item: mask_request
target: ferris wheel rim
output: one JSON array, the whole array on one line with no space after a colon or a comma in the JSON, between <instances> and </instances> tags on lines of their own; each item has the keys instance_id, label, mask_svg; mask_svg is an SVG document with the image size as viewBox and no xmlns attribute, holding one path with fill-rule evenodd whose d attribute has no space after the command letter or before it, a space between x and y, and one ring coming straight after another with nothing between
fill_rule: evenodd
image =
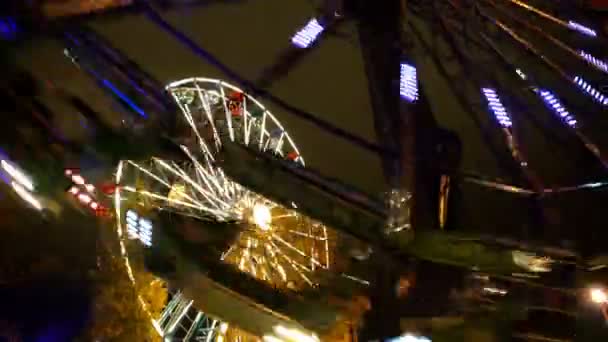
<instances>
[{"instance_id":1,"label":"ferris wheel rim","mask_svg":"<svg viewBox=\"0 0 608 342\"><path fill-rule=\"evenodd\" d=\"M289 143L294 148L294 152L299 155L298 161L305 166L305 162L297 146L290 135L281 123L271 111L252 95L235 85L219 79L204 77L190 77L169 82L165 87L165 90L169 92L176 88L182 87L189 84L203 83L211 83L243 94L248 100L252 102L266 113L271 119L275 125L285 133Z\"/></svg>"}]
</instances>

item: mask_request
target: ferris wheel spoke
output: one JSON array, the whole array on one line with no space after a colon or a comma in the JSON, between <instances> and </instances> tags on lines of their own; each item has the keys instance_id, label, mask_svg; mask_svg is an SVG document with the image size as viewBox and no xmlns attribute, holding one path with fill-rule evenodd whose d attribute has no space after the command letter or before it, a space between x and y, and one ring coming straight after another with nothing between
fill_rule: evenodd
<instances>
[{"instance_id":1,"label":"ferris wheel spoke","mask_svg":"<svg viewBox=\"0 0 608 342\"><path fill-rule=\"evenodd\" d=\"M199 192L192 191L193 195L198 198L197 193L203 196L207 201L211 203L219 209L217 210L226 210L231 206L227 202L223 201L220 197L213 193L206 191L199 183L194 181L181 167L174 162L172 162L173 170L177 171L183 177L181 178L185 180L192 185L196 184L195 188Z\"/></svg>"},{"instance_id":2,"label":"ferris wheel spoke","mask_svg":"<svg viewBox=\"0 0 608 342\"><path fill-rule=\"evenodd\" d=\"M216 207L215 211L225 209L230 207L230 205L217 197L210 194L206 191L198 184L191 179L181 168L177 167L177 169L173 168L172 166L160 159L154 158L157 163L168 171L172 173L176 176L182 179L190 185L205 197L210 203Z\"/></svg>"},{"instance_id":3,"label":"ferris wheel spoke","mask_svg":"<svg viewBox=\"0 0 608 342\"><path fill-rule=\"evenodd\" d=\"M294 230L288 230L289 233L300 236L304 237L318 241L326 241L327 239L328 238L316 236L312 234L308 233L306 233ZM273 219L277 219L275 218L273 217Z\"/></svg>"},{"instance_id":4,"label":"ferris wheel spoke","mask_svg":"<svg viewBox=\"0 0 608 342\"><path fill-rule=\"evenodd\" d=\"M283 155L282 151L282 147L284 140L285 135L284 131L282 131L279 139L274 149L274 153L278 153L282 155Z\"/></svg>"},{"instance_id":5,"label":"ferris wheel spoke","mask_svg":"<svg viewBox=\"0 0 608 342\"><path fill-rule=\"evenodd\" d=\"M207 188L217 194L216 189L220 194L225 195L225 189L220 185L215 177L208 172L209 169L204 168L196 158L195 158L187 147L182 145L181 148L187 155L193 163L197 174L203 181L207 186ZM212 187L210 183L214 185Z\"/></svg>"},{"instance_id":6,"label":"ferris wheel spoke","mask_svg":"<svg viewBox=\"0 0 608 342\"><path fill-rule=\"evenodd\" d=\"M308 255L290 243L286 241L276 234L272 234L273 239L280 242L291 250L303 257L309 259L316 265L323 268L326 267L322 264L311 255Z\"/></svg>"},{"instance_id":7,"label":"ferris wheel spoke","mask_svg":"<svg viewBox=\"0 0 608 342\"><path fill-rule=\"evenodd\" d=\"M264 135L266 131L267 111L268 110L264 110L262 117L262 121L260 129L259 144L259 149L262 150L264 149L262 149L264 142Z\"/></svg>"},{"instance_id":8,"label":"ferris wheel spoke","mask_svg":"<svg viewBox=\"0 0 608 342\"><path fill-rule=\"evenodd\" d=\"M310 269L294 261L282 252L275 244L271 242L272 248L274 248L278 255L282 258L286 260L287 264L289 264L292 269L307 283L311 286L314 286L313 282L300 270L302 269L310 273Z\"/></svg>"},{"instance_id":9,"label":"ferris wheel spoke","mask_svg":"<svg viewBox=\"0 0 608 342\"><path fill-rule=\"evenodd\" d=\"M197 128L195 123L188 105L186 104L182 104L179 100L175 93L171 92L174 99L180 108L183 115L189 125L195 134L197 138L199 146L204 153L207 158L211 161L215 160L211 152L203 138L201 136Z\"/></svg>"},{"instance_id":10,"label":"ferris wheel spoke","mask_svg":"<svg viewBox=\"0 0 608 342\"><path fill-rule=\"evenodd\" d=\"M216 147L219 150L221 143L220 137L216 127L212 113L211 108L209 101L207 97L203 95L204 90L201 89L198 83L195 82L196 91L205 113L208 121L212 128ZM205 94L207 94L206 92L205 90Z\"/></svg>"},{"instance_id":11,"label":"ferris wheel spoke","mask_svg":"<svg viewBox=\"0 0 608 342\"><path fill-rule=\"evenodd\" d=\"M166 181L162 179L153 173L149 170L136 163L132 161L128 161L128 163L137 168L137 169L153 179L164 186L169 189L171 189L171 185ZM181 194L182 197L191 201L190 204L195 205L200 207L204 207L204 204L201 202L196 200L184 192L183 194Z\"/></svg>"},{"instance_id":12,"label":"ferris wheel spoke","mask_svg":"<svg viewBox=\"0 0 608 342\"><path fill-rule=\"evenodd\" d=\"M224 187L224 188L227 192L228 196L232 199L233 199L237 198L237 194L235 189L236 185L236 183L230 180L221 169L218 169L218 173L221 177L223 181Z\"/></svg>"},{"instance_id":13,"label":"ferris wheel spoke","mask_svg":"<svg viewBox=\"0 0 608 342\"><path fill-rule=\"evenodd\" d=\"M171 205L176 205L190 208L195 209L201 211L206 211L220 217L227 217L223 212L209 207L196 205L176 199L174 199L145 190L138 190L132 187L128 186L123 186L122 190L126 191L147 197L165 202Z\"/></svg>"},{"instance_id":14,"label":"ferris wheel spoke","mask_svg":"<svg viewBox=\"0 0 608 342\"><path fill-rule=\"evenodd\" d=\"M254 119L250 119L250 114L247 107L248 102L248 98L246 95L243 99L243 135L245 147L249 145L250 137L250 132L249 121L251 121Z\"/></svg>"},{"instance_id":15,"label":"ferris wheel spoke","mask_svg":"<svg viewBox=\"0 0 608 342\"><path fill-rule=\"evenodd\" d=\"M224 87L221 81L218 83L220 90L221 98L227 124L229 132L229 136L231 141L235 141L235 137L232 122L232 116L227 104L226 100L226 96L225 92Z\"/></svg>"}]
</instances>

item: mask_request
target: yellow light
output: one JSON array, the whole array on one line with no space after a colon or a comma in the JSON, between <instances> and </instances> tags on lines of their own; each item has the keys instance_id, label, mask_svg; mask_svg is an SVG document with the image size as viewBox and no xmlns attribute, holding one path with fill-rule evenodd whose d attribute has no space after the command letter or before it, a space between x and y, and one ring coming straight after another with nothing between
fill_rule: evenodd
<instances>
[{"instance_id":1,"label":"yellow light","mask_svg":"<svg viewBox=\"0 0 608 342\"><path fill-rule=\"evenodd\" d=\"M16 194L17 194L24 200L34 207L34 208L38 210L42 210L42 204L29 192L22 186L16 182L12 181L11 185Z\"/></svg>"},{"instance_id":2,"label":"yellow light","mask_svg":"<svg viewBox=\"0 0 608 342\"><path fill-rule=\"evenodd\" d=\"M597 288L595 288L590 290L590 297L593 303L600 304L608 303L608 295L603 289Z\"/></svg>"},{"instance_id":3,"label":"yellow light","mask_svg":"<svg viewBox=\"0 0 608 342\"><path fill-rule=\"evenodd\" d=\"M271 213L269 208L262 204L256 204L253 209L253 222L259 227L264 230L269 230L272 219Z\"/></svg>"},{"instance_id":4,"label":"yellow light","mask_svg":"<svg viewBox=\"0 0 608 342\"><path fill-rule=\"evenodd\" d=\"M320 340L316 336L307 334L297 329L290 329L280 325L274 327L275 333L282 338L290 341L307 342L317 342Z\"/></svg>"}]
</instances>

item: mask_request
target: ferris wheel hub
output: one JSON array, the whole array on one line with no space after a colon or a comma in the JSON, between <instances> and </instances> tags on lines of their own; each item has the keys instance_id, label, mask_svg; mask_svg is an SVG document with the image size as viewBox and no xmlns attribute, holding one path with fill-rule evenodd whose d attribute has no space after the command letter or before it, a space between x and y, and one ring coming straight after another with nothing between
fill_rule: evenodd
<instances>
[{"instance_id":1,"label":"ferris wheel hub","mask_svg":"<svg viewBox=\"0 0 608 342\"><path fill-rule=\"evenodd\" d=\"M272 215L269 207L266 205L260 203L256 203L253 207L251 211L251 215L249 218L250 222L254 224L258 228L264 231L267 231L271 229Z\"/></svg>"}]
</instances>

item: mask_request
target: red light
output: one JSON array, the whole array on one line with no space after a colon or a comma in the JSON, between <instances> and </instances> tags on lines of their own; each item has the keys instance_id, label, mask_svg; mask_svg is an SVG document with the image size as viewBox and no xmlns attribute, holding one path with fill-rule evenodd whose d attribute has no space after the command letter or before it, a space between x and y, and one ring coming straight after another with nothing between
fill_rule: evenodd
<instances>
[{"instance_id":1,"label":"red light","mask_svg":"<svg viewBox=\"0 0 608 342\"><path fill-rule=\"evenodd\" d=\"M287 154L287 158L290 160L295 161L298 157L299 159L299 154L295 152L290 152Z\"/></svg>"},{"instance_id":2,"label":"red light","mask_svg":"<svg viewBox=\"0 0 608 342\"><path fill-rule=\"evenodd\" d=\"M244 100L244 95L242 92L234 91L235 92L231 92L228 97L229 99L234 101L243 102Z\"/></svg>"},{"instance_id":3,"label":"red light","mask_svg":"<svg viewBox=\"0 0 608 342\"><path fill-rule=\"evenodd\" d=\"M115 193L116 189L116 184L107 182L109 183L100 184L102 185L100 187L102 192L108 195L111 195Z\"/></svg>"}]
</instances>

